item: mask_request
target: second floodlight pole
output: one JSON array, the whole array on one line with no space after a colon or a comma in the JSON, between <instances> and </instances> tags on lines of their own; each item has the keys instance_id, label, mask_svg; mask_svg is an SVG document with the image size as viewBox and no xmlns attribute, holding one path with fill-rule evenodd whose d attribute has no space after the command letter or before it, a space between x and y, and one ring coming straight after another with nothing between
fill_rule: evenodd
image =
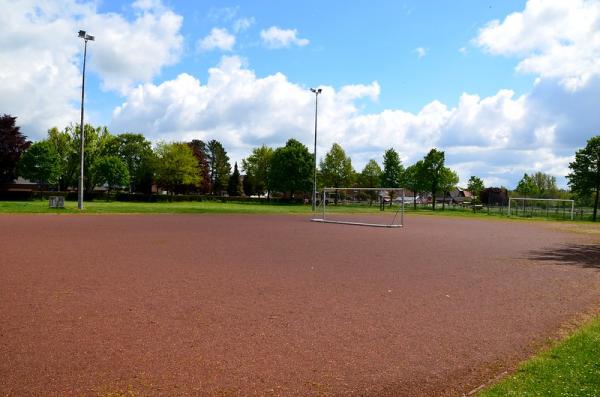
<instances>
[{"instance_id":1,"label":"second floodlight pole","mask_svg":"<svg viewBox=\"0 0 600 397\"><path fill-rule=\"evenodd\" d=\"M81 106L80 135L80 174L79 178L78 199L78 210L83 210L84 173L84 105L85 77L86 56L87 50L87 44L88 40L94 41L94 36L89 35L84 31L80 30L77 36L84 40L84 53L83 62L82 83Z\"/></svg>"},{"instance_id":2,"label":"second floodlight pole","mask_svg":"<svg viewBox=\"0 0 600 397\"><path fill-rule=\"evenodd\" d=\"M314 176L313 183L312 206L312 210L315 211L316 209L316 202L317 194L316 196L317 188L316 180L317 174L317 127L318 105L318 95L322 92L321 88L315 89L311 87L311 91L315 94L315 122L314 145L314 150L313 154L314 162Z\"/></svg>"}]
</instances>

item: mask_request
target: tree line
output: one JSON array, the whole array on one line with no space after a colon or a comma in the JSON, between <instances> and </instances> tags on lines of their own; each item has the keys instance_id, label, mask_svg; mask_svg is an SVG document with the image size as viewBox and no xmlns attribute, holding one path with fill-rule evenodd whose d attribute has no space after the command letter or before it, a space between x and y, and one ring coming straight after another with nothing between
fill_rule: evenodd
<instances>
[{"instance_id":1,"label":"tree line","mask_svg":"<svg viewBox=\"0 0 600 397\"><path fill-rule=\"evenodd\" d=\"M273 149L265 145L255 148L248 157L242 160L241 169L245 174L243 178L236 162L232 170L230 159L224 146L218 140L160 143L154 146L141 134L125 133L113 136L106 127L96 127L86 124L84 128L85 137L84 146L84 188L88 193L100 186L106 186L109 190L124 189L131 193L150 193L153 183L172 194L187 193L239 196L265 195L269 197L275 192L290 198L312 192L314 159L308 148L296 139L289 139L284 146ZM351 159L340 145L335 143L320 162L317 170L319 186L336 187L408 187L414 191L447 192L458 183L458 174L444 166L444 152L434 149L420 162L405 169L397 152L392 147L384 152L382 169L373 158L359 174L354 170ZM20 176L39 184L41 188L56 187L59 191L77 187L79 175L80 149L80 126L71 125L62 130L51 128L43 140L31 143L21 134L15 118L6 115L2 118L4 137L12 136L12 141L3 138L4 142L13 146L12 165L6 164L2 182L9 182Z\"/></svg>"},{"instance_id":2,"label":"tree line","mask_svg":"<svg viewBox=\"0 0 600 397\"><path fill-rule=\"evenodd\" d=\"M242 176L237 163L232 167L227 152L219 140L161 143L154 146L141 134L127 133L112 135L106 127L96 127L86 124L84 128L85 189L88 193L100 186L106 186L109 190L124 189L131 193L150 193L153 183L172 194L187 193L239 196L265 195L270 198L274 193L287 197L310 196L314 169L313 156L307 147L296 139L289 139L284 146L273 149L265 145L255 148L241 163ZM381 167L375 159L371 159L360 172L355 171L350 158L339 144L334 143L317 166L318 187L407 188L415 197L420 193L431 193L433 210L440 194L444 197L457 186L459 179L457 173L445 165L445 153L433 147L422 159L407 167L403 165L398 153L392 147L384 152ZM55 187L61 191L77 187L79 175L80 126L72 125L62 130L50 128L45 139L31 144L21 133L14 117L6 115L0 117L0 184L12 182L18 175L39 184L40 188ZM594 206L595 220L600 194L600 135L588 140L586 148L577 151L575 161L570 164L571 173L567 177L573 194ZM526 197L555 197L561 193L556 185L556 178L540 171L531 175L525 174L514 190ZM467 188L477 199L485 188L482 179L471 175Z\"/></svg>"}]
</instances>

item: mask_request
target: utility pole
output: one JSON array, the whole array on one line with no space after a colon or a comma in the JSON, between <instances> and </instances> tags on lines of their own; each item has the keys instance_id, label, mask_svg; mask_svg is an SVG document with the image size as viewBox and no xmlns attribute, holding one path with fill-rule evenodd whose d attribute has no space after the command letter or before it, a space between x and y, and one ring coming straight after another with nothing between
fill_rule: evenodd
<instances>
[{"instance_id":1,"label":"utility pole","mask_svg":"<svg viewBox=\"0 0 600 397\"><path fill-rule=\"evenodd\" d=\"M316 209L317 187L316 181L317 171L317 127L318 105L318 95L321 94L322 90L321 88L316 89L312 88L310 89L315 95L315 122L314 145L314 149L313 153L314 163L314 173L313 186L312 203L312 207L313 213Z\"/></svg>"},{"instance_id":2,"label":"utility pole","mask_svg":"<svg viewBox=\"0 0 600 397\"><path fill-rule=\"evenodd\" d=\"M85 31L81 30L78 32L78 36L84 40L84 51L83 64L82 83L81 106L80 135L80 171L78 191L78 210L83 210L84 173L84 102L85 80L86 52L87 54L87 42L95 40L94 36L88 35Z\"/></svg>"}]
</instances>

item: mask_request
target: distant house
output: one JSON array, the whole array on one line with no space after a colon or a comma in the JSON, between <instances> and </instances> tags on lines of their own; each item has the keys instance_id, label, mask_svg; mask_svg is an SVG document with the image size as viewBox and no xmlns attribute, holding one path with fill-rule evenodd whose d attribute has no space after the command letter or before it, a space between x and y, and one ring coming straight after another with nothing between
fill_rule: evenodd
<instances>
[{"instance_id":1,"label":"distant house","mask_svg":"<svg viewBox=\"0 0 600 397\"><path fill-rule=\"evenodd\" d=\"M473 196L471 192L458 187L451 191L447 195L442 192L437 192L435 198L436 203L442 203L444 202L448 204L467 204L471 202ZM423 202L430 204L434 201L431 193L427 193L423 198Z\"/></svg>"},{"instance_id":2,"label":"distant house","mask_svg":"<svg viewBox=\"0 0 600 397\"><path fill-rule=\"evenodd\" d=\"M404 197L396 197L395 196L394 201L400 203L403 201L406 204L411 203L409 204L413 204L416 200L417 204L423 202L422 198L420 194L416 194L416 198L415 195L412 191L405 189L404 192Z\"/></svg>"},{"instance_id":3,"label":"distant house","mask_svg":"<svg viewBox=\"0 0 600 397\"><path fill-rule=\"evenodd\" d=\"M457 187L452 192L451 190L450 195L452 202L459 204L468 203L470 203L473 197L472 193L470 191Z\"/></svg>"},{"instance_id":4,"label":"distant house","mask_svg":"<svg viewBox=\"0 0 600 397\"><path fill-rule=\"evenodd\" d=\"M452 202L452 198L451 195L445 195L444 193L440 192L436 192L436 194L435 199L436 203L443 203L444 201L448 204ZM427 193L426 193L422 201L423 203L432 204L433 202L433 195L429 192Z\"/></svg>"},{"instance_id":5,"label":"distant house","mask_svg":"<svg viewBox=\"0 0 600 397\"><path fill-rule=\"evenodd\" d=\"M19 176L16 180L11 183L1 184L0 186L0 190L7 191L22 191L29 192L38 190L38 185L35 183L25 179Z\"/></svg>"}]
</instances>

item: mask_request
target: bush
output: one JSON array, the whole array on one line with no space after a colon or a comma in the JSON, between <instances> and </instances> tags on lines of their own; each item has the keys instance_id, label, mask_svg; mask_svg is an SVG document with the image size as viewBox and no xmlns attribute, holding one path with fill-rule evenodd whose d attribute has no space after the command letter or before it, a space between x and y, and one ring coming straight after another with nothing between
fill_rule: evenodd
<instances>
[{"instance_id":1,"label":"bush","mask_svg":"<svg viewBox=\"0 0 600 397\"><path fill-rule=\"evenodd\" d=\"M117 201L132 202L168 202L172 201L176 202L189 201L204 201L204 195L174 195L174 196L158 194L146 194L134 193L118 192L113 195L113 199Z\"/></svg>"},{"instance_id":2,"label":"bush","mask_svg":"<svg viewBox=\"0 0 600 397\"><path fill-rule=\"evenodd\" d=\"M34 196L34 191L28 191L22 190L24 191L0 191L0 200L7 201L28 201L33 200Z\"/></svg>"},{"instance_id":3,"label":"bush","mask_svg":"<svg viewBox=\"0 0 600 397\"><path fill-rule=\"evenodd\" d=\"M303 198L291 198L277 197L268 199L264 198L239 196L235 197L207 195L193 194L183 194L173 195L132 193L122 192L117 192L110 195L108 199L124 202L193 202L212 201L225 203L229 202L242 203L279 205L286 205L301 204L304 202ZM24 190L22 191L0 191L0 200L9 201L46 200L51 196L61 196L70 201L78 201L78 191L59 192L55 191L32 191ZM105 200L107 193L103 191L84 194L84 201Z\"/></svg>"}]
</instances>

